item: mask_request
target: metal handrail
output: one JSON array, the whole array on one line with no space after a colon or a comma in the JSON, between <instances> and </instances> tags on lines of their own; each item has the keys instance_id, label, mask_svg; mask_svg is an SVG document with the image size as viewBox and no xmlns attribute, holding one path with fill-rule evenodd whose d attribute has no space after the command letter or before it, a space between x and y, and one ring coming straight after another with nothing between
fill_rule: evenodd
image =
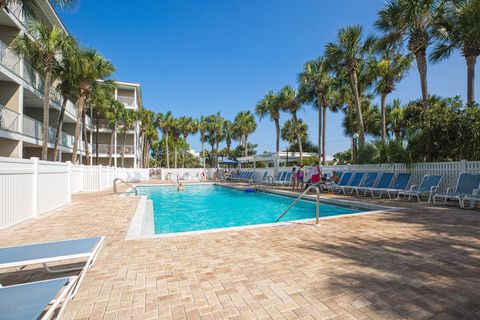
<instances>
[{"instance_id":1,"label":"metal handrail","mask_svg":"<svg viewBox=\"0 0 480 320\"><path fill-rule=\"evenodd\" d=\"M310 189L314 189L316 192L316 224L320 223L319 222L320 210L320 192L317 186L313 185L310 185L305 191L292 202L289 206L274 222L278 222L295 204L302 198L307 194Z\"/></svg>"},{"instance_id":2,"label":"metal handrail","mask_svg":"<svg viewBox=\"0 0 480 320\"><path fill-rule=\"evenodd\" d=\"M136 197L137 195L137 188L133 186L126 181L120 178L115 178L113 181L113 193L115 194L119 193L117 191L117 181L121 181L119 182L122 183L126 185L134 191Z\"/></svg>"}]
</instances>

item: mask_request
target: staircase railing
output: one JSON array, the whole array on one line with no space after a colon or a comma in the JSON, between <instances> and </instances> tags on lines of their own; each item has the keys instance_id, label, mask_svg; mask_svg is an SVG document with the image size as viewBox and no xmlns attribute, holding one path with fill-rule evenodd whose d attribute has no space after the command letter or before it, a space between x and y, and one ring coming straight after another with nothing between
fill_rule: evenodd
<instances>
[{"instance_id":1,"label":"staircase railing","mask_svg":"<svg viewBox=\"0 0 480 320\"><path fill-rule=\"evenodd\" d=\"M317 186L311 185L290 204L284 211L274 222L278 222L295 204L299 201L312 189L314 189L316 193L316 224L320 223L319 222L320 212L320 192Z\"/></svg>"}]
</instances>

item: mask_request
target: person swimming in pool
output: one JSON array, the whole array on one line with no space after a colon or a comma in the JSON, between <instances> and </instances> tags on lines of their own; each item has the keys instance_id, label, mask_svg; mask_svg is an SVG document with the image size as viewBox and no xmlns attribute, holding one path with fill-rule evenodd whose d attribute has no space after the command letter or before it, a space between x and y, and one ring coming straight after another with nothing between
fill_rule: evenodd
<instances>
[{"instance_id":1,"label":"person swimming in pool","mask_svg":"<svg viewBox=\"0 0 480 320\"><path fill-rule=\"evenodd\" d=\"M181 192L185 190L185 186L182 184L184 183L180 183L177 188L177 191Z\"/></svg>"}]
</instances>

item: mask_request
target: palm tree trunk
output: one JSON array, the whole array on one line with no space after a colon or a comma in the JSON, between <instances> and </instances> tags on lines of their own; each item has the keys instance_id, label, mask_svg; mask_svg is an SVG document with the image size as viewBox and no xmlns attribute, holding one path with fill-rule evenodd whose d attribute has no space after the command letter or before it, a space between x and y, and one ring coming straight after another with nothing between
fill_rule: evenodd
<instances>
[{"instance_id":1,"label":"palm tree trunk","mask_svg":"<svg viewBox=\"0 0 480 320\"><path fill-rule=\"evenodd\" d=\"M249 156L248 155L248 135L246 135L244 136L245 144L245 157Z\"/></svg>"},{"instance_id":2,"label":"palm tree trunk","mask_svg":"<svg viewBox=\"0 0 480 320\"><path fill-rule=\"evenodd\" d=\"M79 140L81 132L81 125L82 121L83 109L85 101L85 97L81 95L78 101L77 112L77 116L75 128L74 141L72 160L73 163L78 164L77 154L78 152L79 144Z\"/></svg>"},{"instance_id":3,"label":"palm tree trunk","mask_svg":"<svg viewBox=\"0 0 480 320\"><path fill-rule=\"evenodd\" d=\"M43 130L42 153L42 160L48 160L48 145L49 139L48 135L49 131L49 111L50 99L50 95L51 83L50 85L51 77L51 72L47 71L45 75L44 95L43 114Z\"/></svg>"},{"instance_id":4,"label":"palm tree trunk","mask_svg":"<svg viewBox=\"0 0 480 320\"><path fill-rule=\"evenodd\" d=\"M381 96L381 139L382 143L385 143L386 137L386 103L387 93L382 93Z\"/></svg>"},{"instance_id":5,"label":"palm tree trunk","mask_svg":"<svg viewBox=\"0 0 480 320\"><path fill-rule=\"evenodd\" d=\"M98 148L99 144L98 145L99 129L99 114L100 113L96 112L96 124L95 141L95 147L96 151L95 158L96 159L95 161L96 165L99 165L99 152Z\"/></svg>"},{"instance_id":6,"label":"palm tree trunk","mask_svg":"<svg viewBox=\"0 0 480 320\"><path fill-rule=\"evenodd\" d=\"M280 152L280 128L279 119L276 119L274 120L276 132L276 151L277 153Z\"/></svg>"},{"instance_id":7,"label":"palm tree trunk","mask_svg":"<svg viewBox=\"0 0 480 320\"><path fill-rule=\"evenodd\" d=\"M88 138L86 125L85 118L85 113L82 117L82 123L84 142L85 153L86 163L89 164L90 164L90 154L88 148Z\"/></svg>"},{"instance_id":8,"label":"palm tree trunk","mask_svg":"<svg viewBox=\"0 0 480 320\"><path fill-rule=\"evenodd\" d=\"M361 104L359 92L358 87L358 79L356 71L351 71L350 74L351 81L351 85L355 102L356 112L357 116L359 139L359 143L360 147L363 147L365 143L365 131L362 112L361 108Z\"/></svg>"},{"instance_id":9,"label":"palm tree trunk","mask_svg":"<svg viewBox=\"0 0 480 320\"><path fill-rule=\"evenodd\" d=\"M469 55L465 57L467 64L467 101L468 105L473 105L475 101L474 93L474 89L475 81L474 82L475 74L475 66L477 58L477 56L473 55Z\"/></svg>"},{"instance_id":10,"label":"palm tree trunk","mask_svg":"<svg viewBox=\"0 0 480 320\"><path fill-rule=\"evenodd\" d=\"M417 65L418 70L420 78L422 95L423 105L424 110L428 109L429 105L429 99L427 83L427 68L426 51L424 50L419 50L415 52L415 54Z\"/></svg>"},{"instance_id":11,"label":"palm tree trunk","mask_svg":"<svg viewBox=\"0 0 480 320\"><path fill-rule=\"evenodd\" d=\"M110 139L109 154L109 166L113 165L112 164L113 151L114 143L114 139L116 124L112 131Z\"/></svg>"},{"instance_id":12,"label":"palm tree trunk","mask_svg":"<svg viewBox=\"0 0 480 320\"><path fill-rule=\"evenodd\" d=\"M205 160L204 145L204 134L201 134L201 145L202 153L203 167L205 170L206 163L205 165Z\"/></svg>"},{"instance_id":13,"label":"palm tree trunk","mask_svg":"<svg viewBox=\"0 0 480 320\"><path fill-rule=\"evenodd\" d=\"M323 148L322 143L322 135L323 129L322 131L323 123L323 106L322 108L319 104L318 107L318 138L317 147L318 163L320 166L322 159L322 152ZM320 99L317 100L320 101Z\"/></svg>"},{"instance_id":14,"label":"palm tree trunk","mask_svg":"<svg viewBox=\"0 0 480 320\"><path fill-rule=\"evenodd\" d=\"M177 169L177 141L174 140L174 168Z\"/></svg>"},{"instance_id":15,"label":"palm tree trunk","mask_svg":"<svg viewBox=\"0 0 480 320\"><path fill-rule=\"evenodd\" d=\"M292 117L294 128L294 129L296 132L297 141L299 148L299 161L301 165L303 160L302 144L299 132L298 133L297 122L298 122L297 119L296 112L294 112L292 113Z\"/></svg>"},{"instance_id":16,"label":"palm tree trunk","mask_svg":"<svg viewBox=\"0 0 480 320\"><path fill-rule=\"evenodd\" d=\"M168 136L168 131L166 131L165 134L166 153L166 165L168 169L170 168L169 161L169 153Z\"/></svg>"},{"instance_id":17,"label":"palm tree trunk","mask_svg":"<svg viewBox=\"0 0 480 320\"><path fill-rule=\"evenodd\" d=\"M322 164L324 165L326 162L326 124L327 108L325 105L323 108L323 120L322 131L323 129L322 136L322 155L323 159Z\"/></svg>"},{"instance_id":18,"label":"palm tree trunk","mask_svg":"<svg viewBox=\"0 0 480 320\"><path fill-rule=\"evenodd\" d=\"M67 102L68 101L67 97L64 97L61 108L59 116L57 129L53 153L53 161L57 161L58 155L58 151L60 143L62 130L63 126L63 120Z\"/></svg>"},{"instance_id":19,"label":"palm tree trunk","mask_svg":"<svg viewBox=\"0 0 480 320\"><path fill-rule=\"evenodd\" d=\"M214 168L214 145L212 142L211 147L211 168Z\"/></svg>"},{"instance_id":20,"label":"palm tree trunk","mask_svg":"<svg viewBox=\"0 0 480 320\"><path fill-rule=\"evenodd\" d=\"M127 128L124 128L123 140L122 147L122 151L121 164L123 168L125 167L124 164L125 149L126 145L127 132Z\"/></svg>"}]
</instances>

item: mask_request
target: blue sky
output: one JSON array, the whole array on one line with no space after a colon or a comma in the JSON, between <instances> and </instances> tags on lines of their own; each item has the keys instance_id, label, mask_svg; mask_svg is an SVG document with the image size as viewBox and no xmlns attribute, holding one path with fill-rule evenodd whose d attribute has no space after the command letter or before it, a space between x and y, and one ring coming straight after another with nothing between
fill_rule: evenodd
<instances>
[{"instance_id":1,"label":"blue sky","mask_svg":"<svg viewBox=\"0 0 480 320\"><path fill-rule=\"evenodd\" d=\"M296 87L296 78L305 62L322 54L326 43L335 39L338 28L352 24L362 24L367 32L374 32L372 25L376 18L376 12L384 5L382 0L359 1L355 0L321 1L315 0L171 0L103 1L80 0L77 8L71 12L61 12L60 15L67 28L83 45L96 48L115 64L117 70L114 78L121 81L138 82L142 84L144 106L157 112L172 111L175 116L187 115L197 117L219 111L227 118L232 119L239 110L254 110L256 104L269 89L277 90L287 83ZM429 66L429 88L431 92L445 96L466 95L466 67L463 59L457 52L449 61ZM327 155L349 148L349 139L343 135L341 125L342 113L327 115ZM406 78L388 100L398 97L405 102L420 97L419 81L415 65ZM273 123L265 119L258 123L258 129L250 138L251 142L259 144L258 151L274 150L275 143ZM310 139L316 142L317 114L307 105L298 115L309 125ZM188 140L192 147L199 151L201 145L197 136ZM287 120L289 116L284 113L282 120ZM476 92L480 92L477 80ZM283 149L287 143L282 142Z\"/></svg>"}]
</instances>

